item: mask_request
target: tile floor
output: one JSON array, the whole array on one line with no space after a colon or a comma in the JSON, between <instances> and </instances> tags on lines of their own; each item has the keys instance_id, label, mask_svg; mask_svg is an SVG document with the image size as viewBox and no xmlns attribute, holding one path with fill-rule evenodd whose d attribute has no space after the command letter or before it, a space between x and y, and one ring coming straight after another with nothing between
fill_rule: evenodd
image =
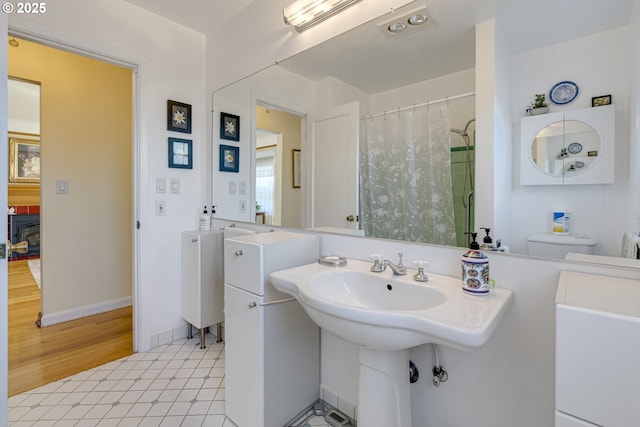
<instances>
[{"instance_id":1,"label":"tile floor","mask_svg":"<svg viewBox=\"0 0 640 427\"><path fill-rule=\"evenodd\" d=\"M215 337L207 333L205 350L199 348L200 341L199 336L189 339L183 339L156 348L147 353L138 353L9 398L8 405L9 427L158 427L237 427L224 415L225 397L224 377L225 373L224 343L215 343ZM323 417L315 416L311 411L301 417L296 425L302 427L330 427Z\"/></svg>"},{"instance_id":2,"label":"tile floor","mask_svg":"<svg viewBox=\"0 0 640 427\"><path fill-rule=\"evenodd\" d=\"M139 353L9 398L9 427L15 427L72 427L98 426L102 427L155 426L177 426L236 427L224 414L225 387L224 382L224 345L215 343L213 335L207 335L207 349L199 349L199 337L190 340L184 339L154 349L147 353Z\"/></svg>"}]
</instances>

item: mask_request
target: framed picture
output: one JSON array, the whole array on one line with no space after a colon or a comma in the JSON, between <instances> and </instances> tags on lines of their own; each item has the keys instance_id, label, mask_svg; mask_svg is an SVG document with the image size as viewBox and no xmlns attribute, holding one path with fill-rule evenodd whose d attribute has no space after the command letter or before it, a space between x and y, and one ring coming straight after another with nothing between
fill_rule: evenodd
<instances>
[{"instance_id":1,"label":"framed picture","mask_svg":"<svg viewBox=\"0 0 640 427\"><path fill-rule=\"evenodd\" d=\"M224 145L220 145L220 151L219 170L225 172L239 172L239 147Z\"/></svg>"},{"instance_id":2,"label":"framed picture","mask_svg":"<svg viewBox=\"0 0 640 427\"><path fill-rule=\"evenodd\" d=\"M40 145L38 140L30 140L11 137L9 140L9 182L14 183L40 183Z\"/></svg>"},{"instance_id":3,"label":"framed picture","mask_svg":"<svg viewBox=\"0 0 640 427\"><path fill-rule=\"evenodd\" d=\"M240 141L240 118L239 116L222 112L220 119L220 138L225 140Z\"/></svg>"},{"instance_id":4,"label":"framed picture","mask_svg":"<svg viewBox=\"0 0 640 427\"><path fill-rule=\"evenodd\" d=\"M192 140L168 137L168 166L171 168L175 168L192 169Z\"/></svg>"},{"instance_id":5,"label":"framed picture","mask_svg":"<svg viewBox=\"0 0 640 427\"><path fill-rule=\"evenodd\" d=\"M292 188L300 188L301 186L301 149L292 149Z\"/></svg>"},{"instance_id":6,"label":"framed picture","mask_svg":"<svg viewBox=\"0 0 640 427\"><path fill-rule=\"evenodd\" d=\"M602 106L606 105L610 105L612 103L612 99L611 95L604 95L602 96L592 97L592 107Z\"/></svg>"},{"instance_id":7,"label":"framed picture","mask_svg":"<svg viewBox=\"0 0 640 427\"><path fill-rule=\"evenodd\" d=\"M171 100L167 100L167 130L186 133L191 133L191 105Z\"/></svg>"}]
</instances>

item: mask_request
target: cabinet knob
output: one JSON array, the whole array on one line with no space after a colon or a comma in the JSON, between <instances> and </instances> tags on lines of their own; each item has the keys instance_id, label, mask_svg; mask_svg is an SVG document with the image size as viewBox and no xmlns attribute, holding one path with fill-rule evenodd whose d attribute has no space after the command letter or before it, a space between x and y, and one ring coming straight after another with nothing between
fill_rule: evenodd
<instances>
[{"instance_id":1,"label":"cabinet knob","mask_svg":"<svg viewBox=\"0 0 640 427\"><path fill-rule=\"evenodd\" d=\"M236 250L235 253L236 256L242 256L243 254L243 250Z\"/></svg>"},{"instance_id":2,"label":"cabinet knob","mask_svg":"<svg viewBox=\"0 0 640 427\"><path fill-rule=\"evenodd\" d=\"M194 243L198 241L198 240L199 239L195 238L191 240L191 242L195 242Z\"/></svg>"},{"instance_id":3,"label":"cabinet knob","mask_svg":"<svg viewBox=\"0 0 640 427\"><path fill-rule=\"evenodd\" d=\"M250 307L248 308L253 308L257 307L257 303L255 302L251 302L248 306Z\"/></svg>"}]
</instances>

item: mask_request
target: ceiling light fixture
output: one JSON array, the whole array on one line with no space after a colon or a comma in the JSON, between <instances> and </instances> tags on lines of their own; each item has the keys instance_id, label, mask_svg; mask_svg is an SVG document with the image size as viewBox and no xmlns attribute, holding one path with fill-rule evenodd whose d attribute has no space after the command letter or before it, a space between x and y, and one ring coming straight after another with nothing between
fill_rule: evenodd
<instances>
[{"instance_id":1,"label":"ceiling light fixture","mask_svg":"<svg viewBox=\"0 0 640 427\"><path fill-rule=\"evenodd\" d=\"M400 22L393 22L395 23L391 23L388 27L388 30L393 33L399 33L405 30L407 27L404 23Z\"/></svg>"},{"instance_id":2,"label":"ceiling light fixture","mask_svg":"<svg viewBox=\"0 0 640 427\"><path fill-rule=\"evenodd\" d=\"M286 24L294 26L298 32L302 32L323 21L341 12L361 0L298 0L283 9L284 21Z\"/></svg>"},{"instance_id":3,"label":"ceiling light fixture","mask_svg":"<svg viewBox=\"0 0 640 427\"><path fill-rule=\"evenodd\" d=\"M421 25L427 22L428 18L428 16L427 15L418 13L413 15L409 17L408 22L411 25Z\"/></svg>"},{"instance_id":4,"label":"ceiling light fixture","mask_svg":"<svg viewBox=\"0 0 640 427\"><path fill-rule=\"evenodd\" d=\"M390 19L381 22L377 24L378 28L386 35L389 37L394 38L402 37L433 26L436 24L435 20L426 7L422 6L402 14L398 13Z\"/></svg>"},{"instance_id":5,"label":"ceiling light fixture","mask_svg":"<svg viewBox=\"0 0 640 427\"><path fill-rule=\"evenodd\" d=\"M19 45L19 43L13 36L8 42L10 46L14 47L18 47Z\"/></svg>"}]
</instances>

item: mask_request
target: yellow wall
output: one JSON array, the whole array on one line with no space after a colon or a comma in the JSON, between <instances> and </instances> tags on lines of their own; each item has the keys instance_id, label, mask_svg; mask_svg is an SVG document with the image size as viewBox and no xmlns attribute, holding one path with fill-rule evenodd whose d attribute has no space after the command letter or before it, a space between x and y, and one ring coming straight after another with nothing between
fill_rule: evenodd
<instances>
[{"instance_id":1,"label":"yellow wall","mask_svg":"<svg viewBox=\"0 0 640 427\"><path fill-rule=\"evenodd\" d=\"M127 297L132 294L132 74L130 70L88 58L20 40L20 47L8 49L9 75L35 81L41 83L41 238L43 300L43 314L45 315ZM56 179L64 179L69 181L69 193L64 195L56 194Z\"/></svg>"},{"instance_id":2,"label":"yellow wall","mask_svg":"<svg viewBox=\"0 0 640 427\"><path fill-rule=\"evenodd\" d=\"M301 149L301 117L281 111L271 109L266 114L266 108L261 106L257 106L256 111L256 124L257 128L283 134L282 185L282 202L281 225L289 227L303 227L302 202L302 188L293 188L293 182L292 169L293 160L292 149Z\"/></svg>"}]
</instances>

